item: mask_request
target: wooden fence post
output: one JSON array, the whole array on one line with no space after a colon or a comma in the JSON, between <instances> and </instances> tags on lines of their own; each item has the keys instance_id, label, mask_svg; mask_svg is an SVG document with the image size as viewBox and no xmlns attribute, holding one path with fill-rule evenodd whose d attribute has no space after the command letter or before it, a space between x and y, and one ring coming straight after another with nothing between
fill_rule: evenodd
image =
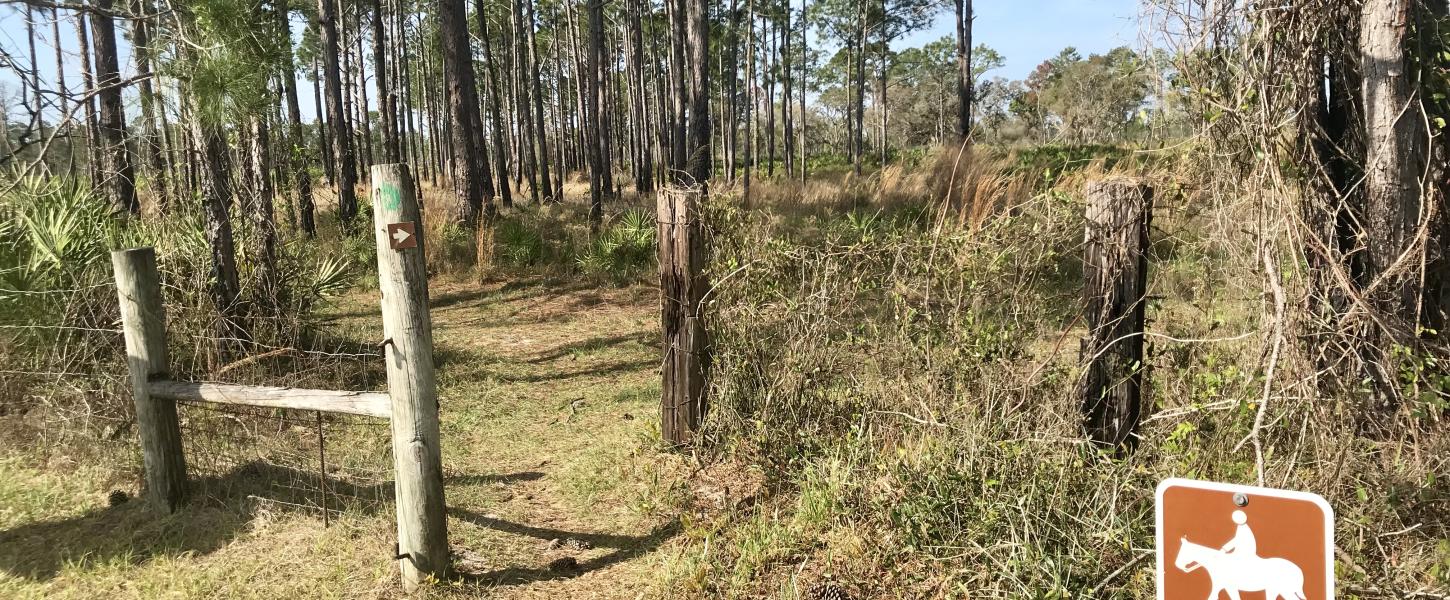
<instances>
[{"instance_id":1,"label":"wooden fence post","mask_svg":"<svg viewBox=\"0 0 1450 600\"><path fill-rule=\"evenodd\" d=\"M405 588L411 591L428 577L446 578L450 566L442 475L439 416L428 295L422 221L412 179L406 164L384 164L371 167L372 196L385 346L387 379L392 408L392 427L400 566Z\"/></svg>"},{"instance_id":2,"label":"wooden fence post","mask_svg":"<svg viewBox=\"0 0 1450 600\"><path fill-rule=\"evenodd\" d=\"M661 287L663 344L661 434L666 442L677 445L690 443L706 411L705 376L708 360L707 335L701 315L703 300L708 287L703 274L705 256L702 224L699 219L698 206L702 188L669 187L662 192L657 203L658 251Z\"/></svg>"},{"instance_id":3,"label":"wooden fence post","mask_svg":"<svg viewBox=\"0 0 1450 600\"><path fill-rule=\"evenodd\" d=\"M1148 266L1148 235L1152 209L1153 188L1138 181L1122 179L1088 183L1086 190L1086 233L1084 256L1084 305L1088 334L1082 341L1081 350L1085 365L1081 383L1082 407L1086 432L1095 444L1120 451L1131 450L1136 444L1136 431L1141 415L1141 393L1143 381L1144 311Z\"/></svg>"},{"instance_id":4,"label":"wooden fence post","mask_svg":"<svg viewBox=\"0 0 1450 600\"><path fill-rule=\"evenodd\" d=\"M187 485L186 465L175 401L152 397L149 385L150 379L168 372L168 358L164 306L154 249L148 247L113 251L111 255L119 303L130 376L144 463L144 493L150 503L169 512L176 510L185 497Z\"/></svg>"}]
</instances>

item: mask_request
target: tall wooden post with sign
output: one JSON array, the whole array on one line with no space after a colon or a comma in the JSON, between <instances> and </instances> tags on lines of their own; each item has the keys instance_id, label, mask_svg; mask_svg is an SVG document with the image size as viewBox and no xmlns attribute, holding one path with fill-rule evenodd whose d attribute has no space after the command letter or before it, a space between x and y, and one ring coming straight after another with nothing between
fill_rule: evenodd
<instances>
[{"instance_id":1,"label":"tall wooden post with sign","mask_svg":"<svg viewBox=\"0 0 1450 600\"><path fill-rule=\"evenodd\" d=\"M1082 340L1081 353L1086 362L1081 382L1082 408L1086 432L1093 442L1107 448L1126 449L1134 447L1134 436L1141 414L1146 287L1148 267L1147 251L1153 188L1135 180L1119 179L1089 183L1086 189L1086 234L1084 254L1084 306L1088 335Z\"/></svg>"},{"instance_id":2,"label":"tall wooden post with sign","mask_svg":"<svg viewBox=\"0 0 1450 600\"><path fill-rule=\"evenodd\" d=\"M427 285L426 264L420 212L411 175L405 164L374 165L371 170L374 228L378 253L378 272L384 328L385 359L392 407L392 426L398 531L398 553L405 588L411 590L429 577L446 577L449 565L441 460L439 419Z\"/></svg>"}]
</instances>

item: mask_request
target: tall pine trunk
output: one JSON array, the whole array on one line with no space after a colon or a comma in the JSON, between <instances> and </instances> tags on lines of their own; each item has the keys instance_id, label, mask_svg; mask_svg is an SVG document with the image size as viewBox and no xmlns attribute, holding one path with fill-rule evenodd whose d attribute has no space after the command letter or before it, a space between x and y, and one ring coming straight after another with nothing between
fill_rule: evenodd
<instances>
[{"instance_id":1,"label":"tall pine trunk","mask_svg":"<svg viewBox=\"0 0 1450 600\"><path fill-rule=\"evenodd\" d=\"M453 209L452 220L474 230L484 207L484 181L488 174L480 156L479 139L475 129L479 121L477 117L478 102L463 0L439 0L436 4L440 37L443 55L451 143L454 160L454 188L457 198Z\"/></svg>"},{"instance_id":2,"label":"tall pine trunk","mask_svg":"<svg viewBox=\"0 0 1450 600\"><path fill-rule=\"evenodd\" d=\"M288 129L285 162L294 182L297 206L302 229L309 238L316 235L315 217L315 202L313 197L311 176L308 167L309 161L308 144L303 132L296 80L295 61L290 28L290 11L286 0L278 0L279 26L285 39L287 55L283 69L282 82L287 107ZM327 164L328 160L324 157L323 162Z\"/></svg>"},{"instance_id":3,"label":"tall pine trunk","mask_svg":"<svg viewBox=\"0 0 1450 600\"><path fill-rule=\"evenodd\" d=\"M1369 281L1389 278L1379 294L1368 299L1387 317L1391 331L1375 331L1366 362L1375 366L1379 400L1375 409L1386 414L1397 408L1400 393L1392 369L1391 348L1419 335L1427 311L1439 313L1438 299L1424 293L1438 282L1423 281L1416 266L1401 263L1401 256L1412 252L1417 257L1426 253L1414 249L1420 242L1438 250L1437 229L1431 226L1427 239L1416 239L1426 212L1422 204L1426 194L1420 179L1429 150L1429 138L1417 95L1417 70L1407 57L1410 26L1416 16L1415 0L1366 0L1361 8L1360 67L1365 144L1364 203L1363 225L1367 244L1366 268Z\"/></svg>"},{"instance_id":4,"label":"tall pine trunk","mask_svg":"<svg viewBox=\"0 0 1450 600\"><path fill-rule=\"evenodd\" d=\"M336 5L334 0L319 0L319 27L321 35L323 70L328 119L331 125L334 171L337 176L335 182L338 199L338 218L344 231L350 232L358 210L356 192L357 176L351 129L348 118L344 111L344 101L339 62L341 51L338 37Z\"/></svg>"},{"instance_id":5,"label":"tall pine trunk","mask_svg":"<svg viewBox=\"0 0 1450 600\"><path fill-rule=\"evenodd\" d=\"M969 138L973 116L974 89L974 79L971 69L973 7L971 0L955 0L955 11L957 34L957 98L959 104L957 130L958 135L964 139Z\"/></svg>"},{"instance_id":6,"label":"tall pine trunk","mask_svg":"<svg viewBox=\"0 0 1450 600\"><path fill-rule=\"evenodd\" d=\"M590 178L590 207L589 218L591 233L597 234L602 220L604 152L604 142L601 135L600 121L602 86L600 71L604 42L602 0L587 0L589 33L586 76L587 81L586 120Z\"/></svg>"},{"instance_id":7,"label":"tall pine trunk","mask_svg":"<svg viewBox=\"0 0 1450 600\"><path fill-rule=\"evenodd\" d=\"M690 72L692 76L689 92L690 115L689 132L690 157L689 168L694 184L703 188L709 178L711 166L709 158L711 143L711 128L709 108L709 74L708 61L710 30L706 0L686 0L687 10Z\"/></svg>"},{"instance_id":8,"label":"tall pine trunk","mask_svg":"<svg viewBox=\"0 0 1450 600\"><path fill-rule=\"evenodd\" d=\"M386 58L383 5L380 0L372 0L372 44L374 63L374 76L378 100L384 160L389 163L395 163L402 160L396 118L396 94L393 88L388 85L387 66L388 62Z\"/></svg>"},{"instance_id":9,"label":"tall pine trunk","mask_svg":"<svg viewBox=\"0 0 1450 600\"><path fill-rule=\"evenodd\" d=\"M253 230L253 246L250 253L258 279L254 296L256 305L274 311L281 306L276 255L277 231L274 212L273 191L270 176L271 159L270 150L270 135L265 116L253 115L248 122L249 158L251 185L254 196L248 206Z\"/></svg>"},{"instance_id":10,"label":"tall pine trunk","mask_svg":"<svg viewBox=\"0 0 1450 600\"><path fill-rule=\"evenodd\" d=\"M140 204L136 195L135 174L126 140L126 130L115 28L110 12L114 0L95 0L95 5L99 10L90 13L94 45L97 93L99 101L97 116L97 133L106 194L113 205L134 215L140 213Z\"/></svg>"},{"instance_id":11,"label":"tall pine trunk","mask_svg":"<svg viewBox=\"0 0 1450 600\"><path fill-rule=\"evenodd\" d=\"M82 78L84 129L86 145L86 158L87 174L93 187L100 182L98 168L99 158L97 152L98 147L96 105L94 96L95 84L91 63L89 35L85 14L77 13L74 20L75 25Z\"/></svg>"},{"instance_id":12,"label":"tall pine trunk","mask_svg":"<svg viewBox=\"0 0 1450 600\"><path fill-rule=\"evenodd\" d=\"M542 190L544 200L561 200L562 188L553 191L548 189L551 184L550 169L550 162L544 118L543 103L544 89L541 84L541 62L538 57L536 37L537 17L535 11L535 3L531 0L515 0L523 2L527 10L528 25L526 30L527 56L532 86L531 98L533 102L532 124L534 128L532 136L537 146L536 154L540 185L546 189Z\"/></svg>"},{"instance_id":13,"label":"tall pine trunk","mask_svg":"<svg viewBox=\"0 0 1450 600\"><path fill-rule=\"evenodd\" d=\"M167 170L162 158L160 138L157 132L155 112L157 101L150 78L142 78L138 85L142 118L142 139L139 145L150 182L151 192L156 195L156 206L159 212L164 212L168 204ZM138 73L143 75L151 71L150 24L147 18L137 18L132 21L132 47ZM132 0L132 11L139 16L150 12L146 3L136 0Z\"/></svg>"},{"instance_id":14,"label":"tall pine trunk","mask_svg":"<svg viewBox=\"0 0 1450 600\"><path fill-rule=\"evenodd\" d=\"M511 186L508 181L508 155L506 149L505 127L501 114L499 85L497 71L493 57L493 47L484 0L475 0L475 9L482 45L482 56L487 77L487 108L492 129L492 143L497 190L503 207L513 206Z\"/></svg>"}]
</instances>

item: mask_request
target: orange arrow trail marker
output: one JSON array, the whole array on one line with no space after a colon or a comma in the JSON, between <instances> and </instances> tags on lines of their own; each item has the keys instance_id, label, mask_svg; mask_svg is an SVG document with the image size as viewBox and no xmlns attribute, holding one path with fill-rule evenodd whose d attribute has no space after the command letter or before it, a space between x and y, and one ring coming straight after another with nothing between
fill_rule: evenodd
<instances>
[{"instance_id":1,"label":"orange arrow trail marker","mask_svg":"<svg viewBox=\"0 0 1450 600\"><path fill-rule=\"evenodd\" d=\"M1311 493L1182 479L1165 479L1156 491L1157 600L1331 600L1334 596L1333 543L1333 511L1324 498Z\"/></svg>"}]
</instances>

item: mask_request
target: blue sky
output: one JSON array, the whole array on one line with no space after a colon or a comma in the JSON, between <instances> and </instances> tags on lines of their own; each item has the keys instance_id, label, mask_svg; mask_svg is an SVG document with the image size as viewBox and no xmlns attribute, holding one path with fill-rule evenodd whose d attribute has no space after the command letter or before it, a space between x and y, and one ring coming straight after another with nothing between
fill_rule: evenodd
<instances>
[{"instance_id":1,"label":"blue sky","mask_svg":"<svg viewBox=\"0 0 1450 600\"><path fill-rule=\"evenodd\" d=\"M987 75L1023 79L1041 63L1068 46L1074 46L1084 55L1103 52L1118 46L1138 47L1139 0L975 0L974 43L987 45L1002 54L1007 62L1003 68ZM953 15L949 12L939 16L930 28L908 35L892 46L897 49L922 45L945 36L954 36Z\"/></svg>"},{"instance_id":2,"label":"blue sky","mask_svg":"<svg viewBox=\"0 0 1450 600\"><path fill-rule=\"evenodd\" d=\"M974 42L991 46L1006 58L1006 66L987 75L1022 79L1039 64L1070 45L1085 54L1104 51L1120 45L1139 46L1138 23L1139 0L975 0ZM17 4L0 7L0 47L18 59L26 57L24 12ZM922 45L944 36L953 35L952 15L948 12L940 15L929 28L905 36L892 45L898 49ZM55 71L54 54L50 40L49 11L37 11L40 32L39 67L44 78L51 79ZM75 51L74 24L63 14L60 34L67 57L67 79L72 89L79 85L79 71ZM12 102L20 87L11 71L0 68L0 84L4 89L5 102ZM310 85L304 80L299 91L304 118L311 121L314 110ZM123 74L135 74L124 37L120 41ZM811 45L830 44L812 36ZM943 2L950 8L950 0Z\"/></svg>"}]
</instances>

